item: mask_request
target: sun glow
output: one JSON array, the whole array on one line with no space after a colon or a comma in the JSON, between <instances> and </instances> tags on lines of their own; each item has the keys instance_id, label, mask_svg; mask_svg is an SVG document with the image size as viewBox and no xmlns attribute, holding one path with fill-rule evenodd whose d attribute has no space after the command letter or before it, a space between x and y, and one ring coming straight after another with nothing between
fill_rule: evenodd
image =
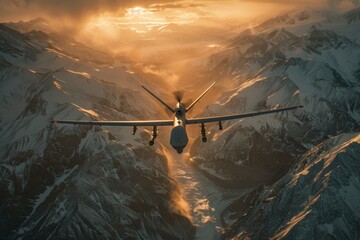
<instances>
[{"instance_id":1,"label":"sun glow","mask_svg":"<svg viewBox=\"0 0 360 240\"><path fill-rule=\"evenodd\" d=\"M95 46L107 52L129 56L134 59L159 63L168 64L170 59L176 59L177 63L173 65L177 70L181 71L178 63L189 57L194 58L202 56L206 52L217 51L223 47L222 42L241 31L244 26L248 24L244 19L248 19L252 16L258 15L259 9L258 4L246 2L242 3L238 2L232 2L228 4L223 4L216 1L203 1L200 3L185 1L176 3L155 4L144 6L136 6L125 8L119 8L109 11L103 11L89 16L83 23L80 30L77 34L77 38L84 41L89 45ZM225 36L223 32L228 32L229 34Z\"/></svg>"},{"instance_id":2,"label":"sun glow","mask_svg":"<svg viewBox=\"0 0 360 240\"><path fill-rule=\"evenodd\" d=\"M134 7L125 9L125 14L121 15L114 13L113 14L105 13L101 15L98 15L91 20L86 27L88 31L93 32L95 27L97 31L108 33L109 32L116 33L116 31L120 35L124 35L124 31L129 31L141 35L143 35L155 29L160 29L170 24L180 24L178 25L188 24L192 23L199 19L198 15L193 12L187 12L182 10L174 9L165 10L159 11L153 8L147 8L136 6L138 7Z\"/></svg>"},{"instance_id":3,"label":"sun glow","mask_svg":"<svg viewBox=\"0 0 360 240\"><path fill-rule=\"evenodd\" d=\"M132 8L128 8L126 11L126 15L131 16L137 16L150 15L153 13L145 8L139 7L134 7Z\"/></svg>"}]
</instances>

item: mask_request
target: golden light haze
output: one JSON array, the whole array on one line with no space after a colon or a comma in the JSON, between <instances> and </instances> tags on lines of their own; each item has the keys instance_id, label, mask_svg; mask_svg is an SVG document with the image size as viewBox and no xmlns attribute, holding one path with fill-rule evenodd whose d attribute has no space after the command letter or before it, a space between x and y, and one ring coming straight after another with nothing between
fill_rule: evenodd
<instances>
[{"instance_id":1,"label":"golden light haze","mask_svg":"<svg viewBox=\"0 0 360 240\"><path fill-rule=\"evenodd\" d=\"M237 34L243 26L247 26L265 18L269 9L272 9L272 13L284 11L292 6L287 4L259 3L236 1L187 1L189 2L165 3L161 3L151 4L145 7L138 5L115 11L99 12L90 16L83 22L82 27L78 29L76 37L109 52L128 55L139 60L148 61L150 57L152 61L162 61L158 57L150 56L154 52L167 52L161 55L174 55L173 51L179 49L188 49L181 54L191 54L195 48L203 47L212 48L220 46L222 42L230 37L229 33Z\"/></svg>"},{"instance_id":2,"label":"golden light haze","mask_svg":"<svg viewBox=\"0 0 360 240\"><path fill-rule=\"evenodd\" d=\"M111 54L127 56L140 63L153 64L157 65L162 70L147 67L146 69L151 69L152 73L167 78L178 79L178 74L182 72L188 62L217 51L226 44L228 40L234 37L246 28L256 25L269 18L297 7L309 6L315 8L321 7L334 8L342 8L353 3L349 0L342 4L331 1L319 1L315 4L311 1L284 1L280 0L274 1L242 1L238 0L218 1L202 1L132 1L132 4L121 6L117 8L95 11L85 17L80 21L74 24L74 37L84 43Z\"/></svg>"},{"instance_id":3,"label":"golden light haze","mask_svg":"<svg viewBox=\"0 0 360 240\"><path fill-rule=\"evenodd\" d=\"M43 17L49 20L51 25L80 41L97 49L113 54L119 54L128 56L140 62L145 62L174 64L174 59L177 63L203 55L205 51L210 52L222 47L225 41L233 37L245 28L259 23L266 18L273 17L296 6L302 6L306 4L312 7L325 6L334 9L357 3L359 0L327 0L317 1L316 6L313 1L257 0L253 1L243 0L225 0L221 1L209 0L185 1L161 0L67 0L0 0L1 5L0 14L2 21L11 21L28 20L38 17Z\"/></svg>"}]
</instances>

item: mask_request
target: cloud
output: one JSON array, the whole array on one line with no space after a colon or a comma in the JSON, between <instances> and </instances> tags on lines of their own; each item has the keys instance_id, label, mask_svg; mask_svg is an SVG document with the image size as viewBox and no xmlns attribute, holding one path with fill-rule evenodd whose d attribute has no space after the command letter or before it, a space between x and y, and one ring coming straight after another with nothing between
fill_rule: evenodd
<instances>
[{"instance_id":1,"label":"cloud","mask_svg":"<svg viewBox=\"0 0 360 240\"><path fill-rule=\"evenodd\" d=\"M286 9L299 4L321 5L321 7L330 7L334 10L339 9L345 3L352 6L358 5L360 0L320 0L316 2L309 0L221 0L223 1L215 0L155 0L0 0L0 22L25 20L26 21L39 17L42 17L47 19L58 28L75 34L84 27L87 23L107 14L111 16L121 17L127 14L126 8L138 6L145 7L150 11L166 18L170 14L173 16L186 15L183 13L196 14L200 20L211 21L215 23L221 24L225 21L229 22L229 19L237 20L242 19L248 19L257 15L276 12L277 10Z\"/></svg>"},{"instance_id":2,"label":"cloud","mask_svg":"<svg viewBox=\"0 0 360 240\"><path fill-rule=\"evenodd\" d=\"M205 6L204 4L194 3L179 2L175 3L169 3L157 4L153 4L149 6L152 9L160 10L169 9L175 9L179 8L183 9L184 8L201 7Z\"/></svg>"},{"instance_id":3,"label":"cloud","mask_svg":"<svg viewBox=\"0 0 360 240\"><path fill-rule=\"evenodd\" d=\"M160 7L170 7L171 4L177 4L181 5L179 0L0 0L0 22L7 22L11 21L15 22L20 20L27 21L40 17L44 18L50 21L53 26L62 31L74 36L82 30L90 20L91 21L97 17L108 13L115 16L123 16L127 13L126 8L138 6L143 7L148 7L156 4ZM188 6L192 6L192 4L188 4Z\"/></svg>"},{"instance_id":4,"label":"cloud","mask_svg":"<svg viewBox=\"0 0 360 240\"><path fill-rule=\"evenodd\" d=\"M26 7L30 8L34 7L40 10L51 13L52 15L67 16L75 18L82 17L95 12L102 11L116 10L117 8L124 7L131 5L131 3L136 1L126 0L75 0L77 1L71 0L20 0L25 2Z\"/></svg>"},{"instance_id":5,"label":"cloud","mask_svg":"<svg viewBox=\"0 0 360 240\"><path fill-rule=\"evenodd\" d=\"M121 12L123 8L134 6L142 6L146 7L155 4L179 2L175 0L0 0L0 17L6 15L6 17L13 16L14 18L22 16L32 16L34 17L39 16L55 18L60 18L64 17L72 19L80 19L99 12L109 11L114 12Z\"/></svg>"},{"instance_id":6,"label":"cloud","mask_svg":"<svg viewBox=\"0 0 360 240\"><path fill-rule=\"evenodd\" d=\"M19 18L42 17L60 19L65 17L74 20L81 20L89 16L97 13L106 11L111 12L122 12L124 8L136 6L150 7L155 11L160 11L165 9L188 8L201 7L211 3L219 3L219 1L211 0L184 1L178 0L0 0L0 18ZM251 0L223 0L219 5L225 5L237 2L267 3L288 4L300 4L299 1L291 0ZM351 3L355 5L359 5L359 0L322 0L319 2L327 2L330 6L335 8L342 3L345 2Z\"/></svg>"}]
</instances>

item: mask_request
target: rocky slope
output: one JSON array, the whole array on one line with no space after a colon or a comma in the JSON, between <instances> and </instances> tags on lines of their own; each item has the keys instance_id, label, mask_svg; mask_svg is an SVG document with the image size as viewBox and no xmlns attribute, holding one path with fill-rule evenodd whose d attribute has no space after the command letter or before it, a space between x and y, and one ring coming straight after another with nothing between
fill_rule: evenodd
<instances>
[{"instance_id":1,"label":"rocky slope","mask_svg":"<svg viewBox=\"0 0 360 240\"><path fill-rule=\"evenodd\" d=\"M222 239L358 239L360 235L360 215L358 210L360 202L360 133L344 134L330 139L311 149L302 156L293 169L273 185L266 187L261 187L236 201L223 213L223 222L228 225L223 235Z\"/></svg>"},{"instance_id":2,"label":"rocky slope","mask_svg":"<svg viewBox=\"0 0 360 240\"><path fill-rule=\"evenodd\" d=\"M332 136L345 132L360 131L360 85L358 60L360 55L359 36L358 30L359 24L355 17L349 22L349 16L356 16L352 12L336 15L317 10L305 9L297 10L270 20L254 28L245 30L237 37L231 41L223 51L213 55L207 63L208 74L219 81L219 85L228 90L220 96L216 104L210 105L201 115L219 115L274 108L278 106L305 105L302 110L224 123L224 130L219 132L216 126L208 125L210 141L203 145L198 138L191 150L195 164L210 176L227 185L240 185L247 186L273 182L287 172L297 158L309 149Z\"/></svg>"},{"instance_id":3,"label":"rocky slope","mask_svg":"<svg viewBox=\"0 0 360 240\"><path fill-rule=\"evenodd\" d=\"M119 119L128 120L166 117L140 103L152 101L140 92L130 89L139 89L139 85L145 83L143 79L144 73L130 60L122 58L112 59L104 54L93 50L69 38L56 34L48 34L41 31L33 31L21 33L3 24L0 24L0 198L0 239L182 239L191 238L195 230L186 215L177 205L178 187L168 175L168 168L166 160L161 153L161 145L151 148L147 146L148 135L142 131L132 138L130 128L111 128L50 125L51 119L95 119L110 120ZM148 75L150 80L148 86L158 80L154 77Z\"/></svg>"}]
</instances>

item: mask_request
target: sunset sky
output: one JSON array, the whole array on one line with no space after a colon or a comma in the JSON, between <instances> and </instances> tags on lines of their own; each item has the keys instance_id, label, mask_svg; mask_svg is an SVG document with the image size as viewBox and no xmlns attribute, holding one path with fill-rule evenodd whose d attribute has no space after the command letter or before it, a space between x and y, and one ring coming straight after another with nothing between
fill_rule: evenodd
<instances>
[{"instance_id":1,"label":"sunset sky","mask_svg":"<svg viewBox=\"0 0 360 240\"><path fill-rule=\"evenodd\" d=\"M223 0L219 1L211 0L183 1L165 0L61 0L0 0L0 22L30 20L38 17L42 17L50 21L53 26L62 31L89 45L95 45L105 51L109 50L117 52L129 51L140 48L138 41L157 40L157 45L167 45L175 50L174 44L184 44L199 42L206 46L215 46L224 39L230 36L225 36L223 32L230 33L241 26L249 27L258 23L266 18L271 17L299 6L324 7L336 10L359 4L357 0L323 0L314 2L309 0L300 1L292 0L257 0L253 1L245 0ZM141 45L146 51L151 48L142 42ZM165 28L172 25L178 26L177 30ZM169 37L171 30L179 35L173 34L170 42ZM151 45L152 49L158 46ZM163 39L158 39L160 34Z\"/></svg>"},{"instance_id":2,"label":"sunset sky","mask_svg":"<svg viewBox=\"0 0 360 240\"><path fill-rule=\"evenodd\" d=\"M165 18L176 15L182 21L193 20L197 18L213 16L225 19L235 18L244 19L255 16L259 14L266 14L273 10L277 11L292 6L308 4L312 5L321 3L333 7L337 7L343 5L358 4L359 0L328 0L312 1L306 0L302 1L296 0L276 0L272 1L268 0L223 0L219 1L213 0L182 1L168 0L79 0L75 1L71 0L0 0L1 5L0 12L0 18L4 21L8 20L27 19L39 16L50 18L56 20L67 18L81 22L97 15L109 14L117 16L142 15L146 15L150 18L154 16L154 20L158 20L159 16ZM169 20L175 20L170 18Z\"/></svg>"}]
</instances>

